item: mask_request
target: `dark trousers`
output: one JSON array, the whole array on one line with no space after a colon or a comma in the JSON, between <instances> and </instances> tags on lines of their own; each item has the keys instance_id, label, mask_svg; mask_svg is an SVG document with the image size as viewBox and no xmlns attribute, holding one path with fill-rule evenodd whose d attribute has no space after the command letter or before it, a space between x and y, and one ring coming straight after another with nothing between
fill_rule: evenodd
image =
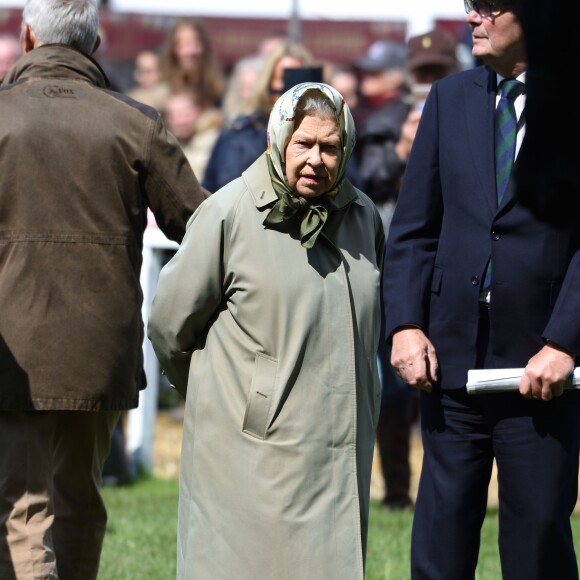
<instances>
[{"instance_id":1,"label":"dark trousers","mask_svg":"<svg viewBox=\"0 0 580 580\"><path fill-rule=\"evenodd\" d=\"M390 364L390 348L382 341L382 347L379 351L378 361L382 384L382 398L380 414L376 432L376 441L380 459L381 469L385 486L385 492L382 502L386 507L397 509L403 509L414 505L410 496L411 469L410 458L411 430L418 416L418 392L404 383L396 374Z\"/></svg>"},{"instance_id":2,"label":"dark trousers","mask_svg":"<svg viewBox=\"0 0 580 580\"><path fill-rule=\"evenodd\" d=\"M578 497L578 481L580 426L580 391L572 390L549 402L524 399L518 392L486 395L469 395L464 388L457 390L436 390L432 393L421 392L421 424L424 455L412 533L411 567L413 580L474 580L480 544L480 530L486 514L488 489L494 458L497 462L499 506L499 548L503 580L578 580L578 571L570 524L570 518ZM485 366L489 331L488 320L484 311L481 317L480 342L481 361Z\"/></svg>"}]
</instances>

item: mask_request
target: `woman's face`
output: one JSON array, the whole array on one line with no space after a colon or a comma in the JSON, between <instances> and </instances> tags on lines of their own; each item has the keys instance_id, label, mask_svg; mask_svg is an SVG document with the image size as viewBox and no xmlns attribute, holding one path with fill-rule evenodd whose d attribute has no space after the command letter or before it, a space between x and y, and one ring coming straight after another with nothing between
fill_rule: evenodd
<instances>
[{"instance_id":1,"label":"woman's face","mask_svg":"<svg viewBox=\"0 0 580 580\"><path fill-rule=\"evenodd\" d=\"M192 26L188 24L182 24L175 30L173 44L173 51L176 59L182 69L192 69L197 66L204 49L202 42L196 29Z\"/></svg>"},{"instance_id":2,"label":"woman's face","mask_svg":"<svg viewBox=\"0 0 580 580\"><path fill-rule=\"evenodd\" d=\"M289 187L299 195L306 197L317 197L329 191L336 180L342 157L342 152L339 127L336 120L309 115L304 117L301 123L295 128L285 149L285 159L286 175Z\"/></svg>"},{"instance_id":3,"label":"woman's face","mask_svg":"<svg viewBox=\"0 0 580 580\"><path fill-rule=\"evenodd\" d=\"M160 81L160 76L159 57L154 53L144 51L137 56L135 62L134 79L137 86L147 88L157 85Z\"/></svg>"},{"instance_id":4,"label":"woman's face","mask_svg":"<svg viewBox=\"0 0 580 580\"><path fill-rule=\"evenodd\" d=\"M304 63L296 57L288 56L284 56L279 59L274 68L271 76L269 88L274 92L272 96L272 102L274 103L283 91L284 87L284 70L287 68L300 68L304 66Z\"/></svg>"},{"instance_id":5,"label":"woman's face","mask_svg":"<svg viewBox=\"0 0 580 580\"><path fill-rule=\"evenodd\" d=\"M168 128L181 143L190 140L196 128L196 124L202 112L201 107L196 103L192 97L184 94L175 94L168 97L164 107L164 111Z\"/></svg>"}]
</instances>

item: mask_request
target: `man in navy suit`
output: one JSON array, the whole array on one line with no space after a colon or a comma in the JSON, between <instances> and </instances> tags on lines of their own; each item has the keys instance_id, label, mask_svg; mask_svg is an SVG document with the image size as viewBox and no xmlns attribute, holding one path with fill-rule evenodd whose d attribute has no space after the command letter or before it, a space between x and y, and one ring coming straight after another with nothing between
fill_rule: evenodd
<instances>
[{"instance_id":1,"label":"man in navy suit","mask_svg":"<svg viewBox=\"0 0 580 580\"><path fill-rule=\"evenodd\" d=\"M578 580L578 572L569 519L577 501L580 428L580 391L563 387L580 358L580 227L555 227L539 219L517 201L512 181L498 203L494 155L494 119L500 81L513 78L525 83L526 57L522 30L511 4L465 0L467 19L472 31L473 55L485 64L437 81L430 90L404 177L388 240L384 276L386 332L392 343L391 363L404 381L421 392L421 422L424 457L413 525L411 566L413 580L466 580L475 578L482 524L486 514L488 486L494 459L497 463L499 491L499 547L503 580ZM468 368L525 368L517 392L470 395L465 389ZM517 123L516 156L525 138L525 91L514 100ZM491 258L491 286L483 284Z\"/></svg>"}]
</instances>

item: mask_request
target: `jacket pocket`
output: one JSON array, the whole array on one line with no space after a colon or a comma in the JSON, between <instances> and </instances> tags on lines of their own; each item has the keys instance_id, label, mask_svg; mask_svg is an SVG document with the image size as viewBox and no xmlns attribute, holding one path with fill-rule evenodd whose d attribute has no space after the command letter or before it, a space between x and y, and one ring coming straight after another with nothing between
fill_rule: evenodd
<instances>
[{"instance_id":1,"label":"jacket pocket","mask_svg":"<svg viewBox=\"0 0 580 580\"><path fill-rule=\"evenodd\" d=\"M254 375L247 404L243 427L243 432L261 439L265 439L269 421L270 412L274 391L277 368L277 361L262 354L258 353L256 354Z\"/></svg>"},{"instance_id":2,"label":"jacket pocket","mask_svg":"<svg viewBox=\"0 0 580 580\"><path fill-rule=\"evenodd\" d=\"M440 294L442 281L443 271L442 267L435 266L434 268L432 281L431 286L431 292L435 294Z\"/></svg>"}]
</instances>

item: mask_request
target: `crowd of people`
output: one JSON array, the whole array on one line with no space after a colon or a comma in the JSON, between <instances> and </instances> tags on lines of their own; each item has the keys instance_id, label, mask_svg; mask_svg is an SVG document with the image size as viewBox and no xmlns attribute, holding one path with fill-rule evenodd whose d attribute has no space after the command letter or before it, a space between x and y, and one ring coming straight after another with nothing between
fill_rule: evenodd
<instances>
[{"instance_id":1,"label":"crowd of people","mask_svg":"<svg viewBox=\"0 0 580 580\"><path fill-rule=\"evenodd\" d=\"M347 169L347 178L374 201L381 216L386 236L395 206L403 174L429 87L436 80L465 67L458 55L459 43L452 33L436 27L427 33L411 37L407 43L389 40L379 40L370 46L367 53L359 56L350 63L319 62L304 44L279 36L265 38L257 52L240 58L226 77L223 93L202 109L192 74L188 90L169 91L169 80L161 74L161 58L157 58L157 74L151 75L155 53L149 50L139 54L135 62L135 86L128 95L159 108L166 120L168 127L177 137L203 186L211 192L215 192L236 178L263 153L268 120L272 106L284 90L284 70L320 66L322 79L340 92L352 111L357 129L356 144ZM412 430L418 421L418 393L407 387L389 364L390 348L386 341L381 341L378 358L382 384L382 405L376 436L384 487L383 505L389 509L412 509L410 456ZM196 51L173 48L179 35L173 32L163 50L164 54L189 54ZM204 62L210 63L214 73L200 73L198 78L218 76L216 59L207 57ZM210 40L204 32L204 43L190 43L211 54L213 50ZM174 30L195 30L179 21ZM182 79L188 76L177 74L175 65L171 73ZM199 31L202 24L196 19L194 28ZM193 68L190 56L188 69ZM155 100L163 94L163 101Z\"/></svg>"},{"instance_id":2,"label":"crowd of people","mask_svg":"<svg viewBox=\"0 0 580 580\"><path fill-rule=\"evenodd\" d=\"M100 493L105 463L118 438L122 413L136 407L146 383L141 346L146 333L169 381L185 400L178 520L177 573L179 579L317 578L364 580L372 465L376 444L386 489L381 503L389 510L413 510L411 580L460 580L474 578L493 462L498 468L500 563L505 580L579 580L570 520L578 495L580 391L566 388L579 357L580 230L577 223L547 221L521 203L525 181L512 176L526 138L526 41L514 6L464 0L473 61L463 62L456 37L439 27L401 42L380 38L349 63L321 62L304 43L281 36L266 37L255 54L243 55L228 72L217 59L210 34L200 18L178 19L164 44L136 55L133 88L116 92L99 62L99 8L96 0L24 0L21 38L0 37L1 118L0 279L0 316L0 577L96 580L108 514ZM166 236L180 244L162 270L148 321L141 320L142 292L139 283L143 237L151 215ZM518 391L471 395L466 389L468 369L521 369ZM419 419L424 453L416 504L410 492L410 436Z\"/></svg>"},{"instance_id":3,"label":"crowd of people","mask_svg":"<svg viewBox=\"0 0 580 580\"><path fill-rule=\"evenodd\" d=\"M376 202L387 227L394 205L397 190L420 114L416 109L417 88L424 88L440 76L466 66L457 56L458 42L453 34L439 28L409 40L409 44L391 40L379 41L370 47L367 55L353 55L352 62L333 62L317 58L304 43L276 34L264 37L254 53L243 55L228 68L218 61L210 34L201 19L180 19L175 24L163 45L146 49L135 56L133 86L126 91L129 96L158 109L191 157L196 156L195 174L209 191L214 192L242 173L263 151L265 130L272 105L285 89L283 74L286 69L321 67L323 80L341 92L353 114L357 127L357 144L349 165L348 176L352 183L360 187Z\"/></svg>"},{"instance_id":4,"label":"crowd of people","mask_svg":"<svg viewBox=\"0 0 580 580\"><path fill-rule=\"evenodd\" d=\"M272 106L284 90L284 70L319 66L322 71L322 79L340 92L351 110L357 127L357 140L347 170L347 178L374 200L383 221L385 236L392 217L402 177L421 115L421 108L432 81L465 67L458 55L459 43L452 33L440 28L413 37L406 43L390 40L377 41L350 63L336 63L318 60L304 44L278 35L264 38L256 52L242 57L231 67L220 95L204 102L200 98L196 79L221 77L224 73L214 57L201 58L202 51L213 56L214 48L206 31L199 35L204 41L194 42L191 37L204 26L201 21L178 21L159 53L149 49L140 53L135 60L135 86L127 93L132 97L158 108L164 116L168 127L177 137L202 185L211 192L215 192L236 178L263 153L268 120ZM382 503L388 509L412 509L410 460L412 429L418 422L418 393L407 387L389 364L390 348L386 341L381 341L378 358L382 387L381 411L376 436L384 493ZM174 55L171 75L163 74L159 54ZM194 59L191 54L197 55L197 66L212 70L192 75ZM170 89L172 77L180 78L179 89ZM187 29L187 42L178 40ZM180 68L191 72L178 74Z\"/></svg>"}]
</instances>

